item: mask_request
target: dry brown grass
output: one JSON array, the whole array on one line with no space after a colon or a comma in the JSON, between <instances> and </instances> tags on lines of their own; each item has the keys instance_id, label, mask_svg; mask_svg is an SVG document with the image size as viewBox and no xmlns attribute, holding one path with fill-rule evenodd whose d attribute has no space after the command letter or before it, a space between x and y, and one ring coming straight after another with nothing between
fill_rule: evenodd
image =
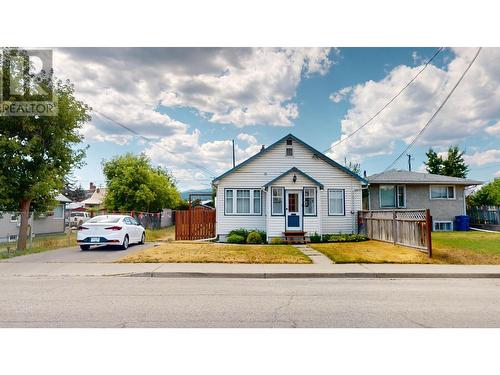
<instances>
[{"instance_id":1,"label":"dry brown grass","mask_svg":"<svg viewBox=\"0 0 500 375\"><path fill-rule=\"evenodd\" d=\"M344 243L318 243L310 244L310 247L323 253L336 263L428 263L433 263L426 254L414 249L410 248L383 242L370 240L371 241Z\"/></svg>"},{"instance_id":2,"label":"dry brown grass","mask_svg":"<svg viewBox=\"0 0 500 375\"><path fill-rule=\"evenodd\" d=\"M161 241L171 241L175 240L175 226L169 226L169 227L158 229L150 230L152 229L146 229L146 241L148 242Z\"/></svg>"},{"instance_id":3,"label":"dry brown grass","mask_svg":"<svg viewBox=\"0 0 500 375\"><path fill-rule=\"evenodd\" d=\"M500 264L500 234L469 231L461 232L433 233L433 256L430 260L426 254L415 249L379 241L371 241L352 243L331 243L311 244L310 246L326 255L336 263L418 263L423 264L427 263L442 264Z\"/></svg>"},{"instance_id":4,"label":"dry brown grass","mask_svg":"<svg viewBox=\"0 0 500 375\"><path fill-rule=\"evenodd\" d=\"M121 259L117 262L124 263L257 263L264 264L268 263L273 264L304 264L311 263L311 260L294 247L287 245L240 245L213 243L183 242L171 242L136 253Z\"/></svg>"}]
</instances>

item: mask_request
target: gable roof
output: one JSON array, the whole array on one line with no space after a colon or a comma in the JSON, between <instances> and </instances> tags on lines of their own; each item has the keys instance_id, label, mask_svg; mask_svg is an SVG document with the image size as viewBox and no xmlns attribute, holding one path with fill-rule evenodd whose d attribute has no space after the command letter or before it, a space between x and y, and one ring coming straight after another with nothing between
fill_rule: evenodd
<instances>
[{"instance_id":1,"label":"gable roof","mask_svg":"<svg viewBox=\"0 0 500 375\"><path fill-rule=\"evenodd\" d=\"M252 161L264 155L268 152L287 139L291 139L300 144L309 150L316 155L316 156L332 166L340 169L346 173L359 180L364 184L368 184L368 181L344 166L341 165L306 143L296 137L292 134L288 134L266 148L237 165L233 168L227 171L221 175L213 179L212 183L215 183L230 174L236 171L242 167L246 165Z\"/></svg>"},{"instance_id":2,"label":"gable roof","mask_svg":"<svg viewBox=\"0 0 500 375\"><path fill-rule=\"evenodd\" d=\"M324 189L324 185L310 176L295 167L292 167L287 171L283 173L277 177L266 183L263 187L267 187L280 179L290 173L296 173L301 175L320 187L320 189Z\"/></svg>"},{"instance_id":3,"label":"gable roof","mask_svg":"<svg viewBox=\"0 0 500 375\"><path fill-rule=\"evenodd\" d=\"M444 183L460 185L478 185L484 182L462 178L446 176L441 175L417 172L400 170L390 170L388 171L372 175L367 178L370 184L387 183L401 183L424 184L444 184Z\"/></svg>"}]
</instances>

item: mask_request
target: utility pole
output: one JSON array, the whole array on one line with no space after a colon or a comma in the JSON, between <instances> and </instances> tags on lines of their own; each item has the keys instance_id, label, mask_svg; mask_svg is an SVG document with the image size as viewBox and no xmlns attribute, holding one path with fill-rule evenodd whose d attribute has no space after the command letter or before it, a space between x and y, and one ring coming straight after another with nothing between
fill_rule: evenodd
<instances>
[{"instance_id":1,"label":"utility pole","mask_svg":"<svg viewBox=\"0 0 500 375\"><path fill-rule=\"evenodd\" d=\"M234 138L232 141L232 153L233 169L235 166L235 147Z\"/></svg>"},{"instance_id":2,"label":"utility pole","mask_svg":"<svg viewBox=\"0 0 500 375\"><path fill-rule=\"evenodd\" d=\"M412 171L411 162L412 159L411 154L407 154L408 160L408 170L411 171Z\"/></svg>"}]
</instances>

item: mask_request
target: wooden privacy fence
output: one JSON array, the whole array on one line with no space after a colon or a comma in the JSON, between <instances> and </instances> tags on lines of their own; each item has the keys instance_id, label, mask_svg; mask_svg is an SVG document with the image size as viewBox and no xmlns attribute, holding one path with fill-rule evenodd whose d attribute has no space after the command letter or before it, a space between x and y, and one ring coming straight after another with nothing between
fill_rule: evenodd
<instances>
[{"instance_id":1,"label":"wooden privacy fence","mask_svg":"<svg viewBox=\"0 0 500 375\"><path fill-rule=\"evenodd\" d=\"M432 256L431 223L430 210L371 210L358 212L359 233L367 236L368 238L416 248L423 251L427 252L430 257Z\"/></svg>"},{"instance_id":2,"label":"wooden privacy fence","mask_svg":"<svg viewBox=\"0 0 500 375\"><path fill-rule=\"evenodd\" d=\"M215 232L216 210L205 208L197 207L186 210L175 211L175 240L193 240L211 238L215 237Z\"/></svg>"}]
</instances>

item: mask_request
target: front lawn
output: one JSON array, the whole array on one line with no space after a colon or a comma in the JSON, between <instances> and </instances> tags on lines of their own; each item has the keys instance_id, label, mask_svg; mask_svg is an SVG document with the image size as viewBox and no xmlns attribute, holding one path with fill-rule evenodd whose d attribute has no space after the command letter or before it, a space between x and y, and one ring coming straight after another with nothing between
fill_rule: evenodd
<instances>
[{"instance_id":1,"label":"front lawn","mask_svg":"<svg viewBox=\"0 0 500 375\"><path fill-rule=\"evenodd\" d=\"M432 232L433 246L433 256L430 260L426 254L415 249L379 241L371 241L352 243L324 243L310 244L311 247L323 253L336 263L425 263L448 264L500 264L500 234L471 231L465 232Z\"/></svg>"},{"instance_id":2,"label":"front lawn","mask_svg":"<svg viewBox=\"0 0 500 375\"><path fill-rule=\"evenodd\" d=\"M274 264L306 264L311 263L311 260L297 249L292 246L286 245L239 245L215 243L172 242L132 254L119 260L118 262L125 263L256 263L263 264L267 263Z\"/></svg>"},{"instance_id":3,"label":"front lawn","mask_svg":"<svg viewBox=\"0 0 500 375\"><path fill-rule=\"evenodd\" d=\"M414 249L379 241L369 240L368 241L358 242L330 243L312 243L308 245L314 249L321 252L331 259L334 263L433 263L426 254Z\"/></svg>"},{"instance_id":4,"label":"front lawn","mask_svg":"<svg viewBox=\"0 0 500 375\"><path fill-rule=\"evenodd\" d=\"M17 242L1 243L0 246L0 259L5 259L17 256L35 253L72 246L76 246L76 232L72 232L69 237L67 233L47 235L39 235L34 237L32 247L28 248L24 251L16 251ZM26 245L29 246L29 238Z\"/></svg>"}]
</instances>

